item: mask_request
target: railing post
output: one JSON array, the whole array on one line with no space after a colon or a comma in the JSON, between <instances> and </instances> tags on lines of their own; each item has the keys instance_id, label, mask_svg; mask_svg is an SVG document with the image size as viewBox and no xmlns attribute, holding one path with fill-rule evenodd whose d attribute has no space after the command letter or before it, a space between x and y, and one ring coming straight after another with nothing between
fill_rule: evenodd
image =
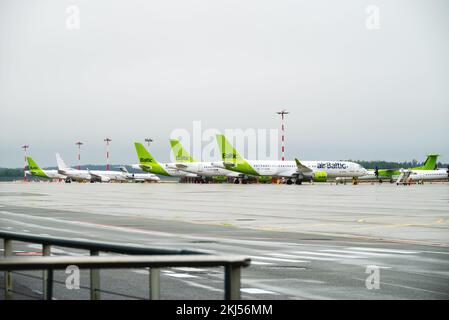
<instances>
[{"instance_id":1,"label":"railing post","mask_svg":"<svg viewBox=\"0 0 449 320\"><path fill-rule=\"evenodd\" d=\"M98 300L101 298L100 295L100 270L98 269L91 269L90 272L90 296L91 300ZM90 255L93 256L99 256L99 251L95 250L90 250Z\"/></svg>"},{"instance_id":2,"label":"railing post","mask_svg":"<svg viewBox=\"0 0 449 320\"><path fill-rule=\"evenodd\" d=\"M45 300L52 300L53 292L53 269L48 269L47 272L47 279L45 287Z\"/></svg>"},{"instance_id":3,"label":"railing post","mask_svg":"<svg viewBox=\"0 0 449 320\"><path fill-rule=\"evenodd\" d=\"M152 300L159 300L160 298L160 269L158 268L149 268L149 277L150 275L149 284L149 299Z\"/></svg>"},{"instance_id":4,"label":"railing post","mask_svg":"<svg viewBox=\"0 0 449 320\"><path fill-rule=\"evenodd\" d=\"M238 300L240 299L241 273L241 266L227 265L225 267L225 300Z\"/></svg>"},{"instance_id":5,"label":"railing post","mask_svg":"<svg viewBox=\"0 0 449 320\"><path fill-rule=\"evenodd\" d=\"M43 273L43 299L46 300L51 300L52 298L52 279L49 279L49 270L44 270ZM42 247L42 255L45 256L50 256L51 254L51 245L47 244L43 244ZM49 290L50 287L50 292Z\"/></svg>"},{"instance_id":6,"label":"railing post","mask_svg":"<svg viewBox=\"0 0 449 320\"><path fill-rule=\"evenodd\" d=\"M5 289L4 296L5 300L12 300L13 298L13 291L12 293L13 287L13 283L12 272L10 271L6 271L4 275L5 279L4 278L5 284ZM4 256L6 257L11 256L13 255L12 240L10 239L6 239L5 237L4 242Z\"/></svg>"}]
</instances>

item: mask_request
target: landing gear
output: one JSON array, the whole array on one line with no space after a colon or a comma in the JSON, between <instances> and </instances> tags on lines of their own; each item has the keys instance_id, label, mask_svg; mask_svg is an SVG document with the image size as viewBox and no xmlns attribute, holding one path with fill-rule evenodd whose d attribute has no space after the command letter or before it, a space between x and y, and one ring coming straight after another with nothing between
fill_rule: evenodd
<instances>
[{"instance_id":1,"label":"landing gear","mask_svg":"<svg viewBox=\"0 0 449 320\"><path fill-rule=\"evenodd\" d=\"M234 184L239 184L240 182L238 178L234 180Z\"/></svg>"},{"instance_id":2,"label":"landing gear","mask_svg":"<svg viewBox=\"0 0 449 320\"><path fill-rule=\"evenodd\" d=\"M66 178L65 181L65 183L70 183L73 181L69 178Z\"/></svg>"},{"instance_id":3,"label":"landing gear","mask_svg":"<svg viewBox=\"0 0 449 320\"><path fill-rule=\"evenodd\" d=\"M289 178L286 182L287 185L289 185L293 184L293 181L290 179Z\"/></svg>"},{"instance_id":4,"label":"landing gear","mask_svg":"<svg viewBox=\"0 0 449 320\"><path fill-rule=\"evenodd\" d=\"M296 179L295 184L298 185L302 185L303 180L301 179Z\"/></svg>"}]
</instances>

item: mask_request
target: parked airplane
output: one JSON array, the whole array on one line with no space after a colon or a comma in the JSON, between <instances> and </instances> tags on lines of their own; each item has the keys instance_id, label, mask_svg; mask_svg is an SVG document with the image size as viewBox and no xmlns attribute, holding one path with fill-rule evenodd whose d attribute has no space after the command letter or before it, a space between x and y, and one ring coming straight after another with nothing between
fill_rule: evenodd
<instances>
[{"instance_id":1,"label":"parked airplane","mask_svg":"<svg viewBox=\"0 0 449 320\"><path fill-rule=\"evenodd\" d=\"M190 177L195 178L200 177L196 174L195 174L179 170L176 166L176 163L159 163L148 151L141 143L135 142L135 146L138 157L140 163L132 165L133 168L141 169L141 170L152 173L166 176L179 177Z\"/></svg>"},{"instance_id":2,"label":"parked airplane","mask_svg":"<svg viewBox=\"0 0 449 320\"><path fill-rule=\"evenodd\" d=\"M199 176L204 177L234 177L232 178L244 177L244 174L213 166L211 162L198 162L194 160L191 156L183 147L179 141L175 139L171 139L170 142L174 158L176 162L175 166L180 170L187 172L193 173Z\"/></svg>"},{"instance_id":3,"label":"parked airplane","mask_svg":"<svg viewBox=\"0 0 449 320\"><path fill-rule=\"evenodd\" d=\"M136 182L159 182L160 178L155 175L156 174L146 173L129 173L125 166L121 166L120 169L125 178L128 180Z\"/></svg>"},{"instance_id":4,"label":"parked airplane","mask_svg":"<svg viewBox=\"0 0 449 320\"><path fill-rule=\"evenodd\" d=\"M34 176L42 178L53 179L66 179L66 176L59 173L58 174L58 170L42 170L32 158L33 157L27 157L28 167L28 173Z\"/></svg>"},{"instance_id":5,"label":"parked airplane","mask_svg":"<svg viewBox=\"0 0 449 320\"><path fill-rule=\"evenodd\" d=\"M325 181L331 177L348 177L357 178L367 174L367 170L357 163L345 161L305 161L301 162L297 159L293 161L253 160L244 159L233 147L227 140L224 135L216 135L223 162L214 162L214 165L248 175L261 176L270 176L287 178L287 184L292 184L294 179L295 184L302 184L303 181Z\"/></svg>"},{"instance_id":6,"label":"parked airplane","mask_svg":"<svg viewBox=\"0 0 449 320\"><path fill-rule=\"evenodd\" d=\"M56 158L58 166L58 173L66 176L66 182L77 181L103 182L118 181L126 181L126 177L122 173L121 171L111 171L89 170L80 170L71 168L66 165L62 159L59 153L56 153Z\"/></svg>"},{"instance_id":7,"label":"parked airplane","mask_svg":"<svg viewBox=\"0 0 449 320\"><path fill-rule=\"evenodd\" d=\"M407 170L401 169L400 172L401 172L395 184L408 184L416 182L420 183L424 183L424 181L430 181L434 180L443 181L449 181L449 166L447 169L427 170Z\"/></svg>"},{"instance_id":8,"label":"parked airplane","mask_svg":"<svg viewBox=\"0 0 449 320\"><path fill-rule=\"evenodd\" d=\"M379 182L384 182L382 181L387 180L393 183L395 178L399 177L401 174L401 169L378 169L377 167L373 170L369 170L367 175L360 177L360 180L379 180ZM430 170L434 171L436 169L437 165L438 154L428 154L426 159L423 165L421 166L405 169L406 170L420 171L425 170Z\"/></svg>"}]
</instances>

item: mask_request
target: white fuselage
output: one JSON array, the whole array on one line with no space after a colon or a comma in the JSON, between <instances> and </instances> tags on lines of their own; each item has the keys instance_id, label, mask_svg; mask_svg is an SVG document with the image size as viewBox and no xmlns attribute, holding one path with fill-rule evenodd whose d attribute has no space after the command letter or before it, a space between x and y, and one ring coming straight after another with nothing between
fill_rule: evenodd
<instances>
[{"instance_id":1,"label":"white fuselage","mask_svg":"<svg viewBox=\"0 0 449 320\"><path fill-rule=\"evenodd\" d=\"M160 181L160 178L155 175L156 174L146 173L123 173L123 174L126 178L126 179L137 182L156 182Z\"/></svg>"},{"instance_id":2,"label":"white fuselage","mask_svg":"<svg viewBox=\"0 0 449 320\"><path fill-rule=\"evenodd\" d=\"M411 170L411 172L409 178L414 181L422 181L439 180L443 181L444 180L448 180L448 174L447 169L440 169L436 170Z\"/></svg>"},{"instance_id":3,"label":"white fuselage","mask_svg":"<svg viewBox=\"0 0 449 320\"><path fill-rule=\"evenodd\" d=\"M176 163L159 163L159 164L165 171L168 175L169 176L174 177L198 177L198 175L193 173L187 172L180 170L176 167ZM145 168L146 167L139 164L134 164L130 166L132 167L132 168L150 172L152 171ZM168 176L167 175L163 174L166 176ZM160 173L155 173L158 174Z\"/></svg>"},{"instance_id":4,"label":"white fuselage","mask_svg":"<svg viewBox=\"0 0 449 320\"><path fill-rule=\"evenodd\" d=\"M344 177L359 177L367 174L367 170L357 163L345 161L301 161L301 164L311 170L311 172L307 172L301 173L305 176L320 172L325 172L329 178ZM246 160L247 163L256 171L258 175L263 176L285 177L288 178L298 176L299 170L295 161L282 161L260 160ZM224 167L223 162L214 162L213 164L220 167Z\"/></svg>"},{"instance_id":5,"label":"white fuselage","mask_svg":"<svg viewBox=\"0 0 449 320\"><path fill-rule=\"evenodd\" d=\"M222 176L231 177L238 177L243 174L215 166L210 162L190 162L188 163L177 163L175 167L182 171L193 173L199 176L210 177Z\"/></svg>"},{"instance_id":6,"label":"white fuselage","mask_svg":"<svg viewBox=\"0 0 449 320\"><path fill-rule=\"evenodd\" d=\"M64 175L73 180L78 181L93 181L98 180L102 182L117 181L126 181L126 178L121 171L113 171L91 170L79 170L69 168L71 169L67 169L59 170L59 173Z\"/></svg>"},{"instance_id":7,"label":"white fuselage","mask_svg":"<svg viewBox=\"0 0 449 320\"><path fill-rule=\"evenodd\" d=\"M53 179L66 179L66 176L59 173L58 174L58 170L42 170L43 172L48 178ZM31 175L33 174L31 173L30 173Z\"/></svg>"}]
</instances>

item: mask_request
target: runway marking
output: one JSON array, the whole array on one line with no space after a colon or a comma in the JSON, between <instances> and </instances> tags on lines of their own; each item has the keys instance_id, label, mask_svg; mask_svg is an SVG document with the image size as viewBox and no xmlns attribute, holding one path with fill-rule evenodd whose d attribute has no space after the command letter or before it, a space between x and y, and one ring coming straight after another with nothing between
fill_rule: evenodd
<instances>
[{"instance_id":1,"label":"runway marking","mask_svg":"<svg viewBox=\"0 0 449 320\"><path fill-rule=\"evenodd\" d=\"M362 258L361 256L351 255L334 254L321 252L317 252L301 251L293 251L296 253L306 255L315 255L327 257L344 258L351 259L355 259Z\"/></svg>"},{"instance_id":2,"label":"runway marking","mask_svg":"<svg viewBox=\"0 0 449 320\"><path fill-rule=\"evenodd\" d=\"M302 263L309 262L311 261L295 260L291 259L275 258L271 257L255 256L251 256L250 258L252 259L256 259L272 261L284 262L297 263Z\"/></svg>"},{"instance_id":3,"label":"runway marking","mask_svg":"<svg viewBox=\"0 0 449 320\"><path fill-rule=\"evenodd\" d=\"M339 250L329 249L321 250L321 251L328 252L343 253L356 254L356 255L358 254L370 256L387 257L392 256L391 254L385 253L384 253L364 252L352 250Z\"/></svg>"},{"instance_id":4,"label":"runway marking","mask_svg":"<svg viewBox=\"0 0 449 320\"><path fill-rule=\"evenodd\" d=\"M67 251L62 249L57 249L59 248L52 247L51 250L52 255L55 253L57 253L74 256L79 256L88 255L86 254L76 253ZM42 249L42 245L38 244L27 244L27 247L34 249Z\"/></svg>"},{"instance_id":5,"label":"runway marking","mask_svg":"<svg viewBox=\"0 0 449 320\"><path fill-rule=\"evenodd\" d=\"M182 281L184 283L189 285L195 287L212 291L217 292L223 292L223 290L221 289L216 288L202 284L196 283L197 282L193 282L186 280L179 280Z\"/></svg>"},{"instance_id":6,"label":"runway marking","mask_svg":"<svg viewBox=\"0 0 449 320\"><path fill-rule=\"evenodd\" d=\"M251 263L251 265L274 265L273 263L258 261L256 261L252 260Z\"/></svg>"},{"instance_id":7,"label":"runway marking","mask_svg":"<svg viewBox=\"0 0 449 320\"><path fill-rule=\"evenodd\" d=\"M298 258L302 259L313 260L332 261L336 261L337 259L332 258L314 257L302 255L295 255L276 253L271 253L270 255L281 257L289 258L293 258L298 259Z\"/></svg>"},{"instance_id":8,"label":"runway marking","mask_svg":"<svg viewBox=\"0 0 449 320\"><path fill-rule=\"evenodd\" d=\"M433 251L420 251L423 253L438 254L449 255L449 252Z\"/></svg>"},{"instance_id":9,"label":"runway marking","mask_svg":"<svg viewBox=\"0 0 449 320\"><path fill-rule=\"evenodd\" d=\"M381 252L388 253L407 254L416 254L420 252L416 251L410 251L394 249L373 248L357 247L349 247L349 249L360 250L358 251Z\"/></svg>"},{"instance_id":10,"label":"runway marking","mask_svg":"<svg viewBox=\"0 0 449 320\"><path fill-rule=\"evenodd\" d=\"M186 272L204 272L208 271L206 269L202 269L189 267L179 267L177 268L173 268L173 269Z\"/></svg>"},{"instance_id":11,"label":"runway marking","mask_svg":"<svg viewBox=\"0 0 449 320\"><path fill-rule=\"evenodd\" d=\"M198 278L198 277L193 275L182 273L167 273L166 275L171 277L180 278Z\"/></svg>"},{"instance_id":12,"label":"runway marking","mask_svg":"<svg viewBox=\"0 0 449 320\"><path fill-rule=\"evenodd\" d=\"M278 294L272 291L265 290L256 288L241 288L240 290L245 293L252 294Z\"/></svg>"},{"instance_id":13,"label":"runway marking","mask_svg":"<svg viewBox=\"0 0 449 320\"><path fill-rule=\"evenodd\" d=\"M149 271L147 270L142 270L136 269L138 270L132 270L133 273L141 274L145 275L149 275Z\"/></svg>"},{"instance_id":14,"label":"runway marking","mask_svg":"<svg viewBox=\"0 0 449 320\"><path fill-rule=\"evenodd\" d=\"M449 293L430 290L414 287L407 286L394 284L385 282L380 282L381 287L383 285L401 288L413 290L417 290L426 292L449 296ZM367 279L354 278L357 280L365 282L366 280Z\"/></svg>"}]
</instances>

